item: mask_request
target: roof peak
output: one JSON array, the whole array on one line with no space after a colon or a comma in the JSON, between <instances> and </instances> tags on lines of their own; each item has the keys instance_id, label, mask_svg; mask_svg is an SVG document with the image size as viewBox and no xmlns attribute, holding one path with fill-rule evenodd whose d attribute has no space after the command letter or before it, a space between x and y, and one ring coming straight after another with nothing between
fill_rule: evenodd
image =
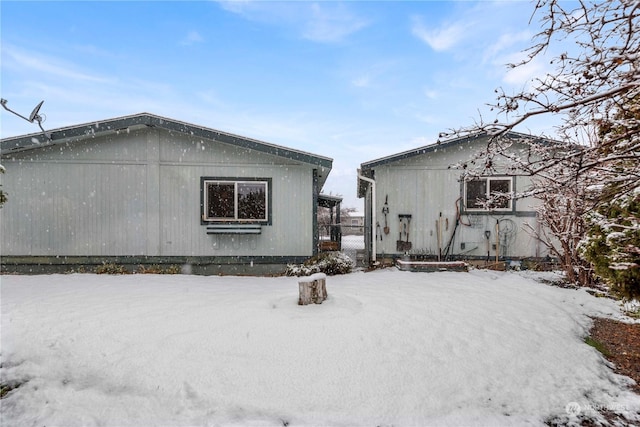
<instances>
[{"instance_id":1,"label":"roof peak","mask_svg":"<svg viewBox=\"0 0 640 427\"><path fill-rule=\"evenodd\" d=\"M363 170L398 160L404 159L434 151L440 148L444 148L485 137L490 138L493 136L486 129L481 131L472 132L462 135L454 136L443 141L439 140L434 143L415 148L362 163L360 168ZM551 139L546 138L529 134L522 133L514 131L509 131L498 137L512 138L510 139L521 138L525 138L540 141L551 141Z\"/></svg>"},{"instance_id":2,"label":"roof peak","mask_svg":"<svg viewBox=\"0 0 640 427\"><path fill-rule=\"evenodd\" d=\"M111 134L134 127L140 127L161 128L171 132L177 132L189 135L196 136L228 144L251 149L265 153L313 164L326 168L331 169L333 159L326 157L262 141L199 125L146 112L90 122L54 129L47 132L50 137L49 141L40 133L35 133L0 139L0 148L3 154L35 149L46 146L77 141L98 136Z\"/></svg>"}]
</instances>

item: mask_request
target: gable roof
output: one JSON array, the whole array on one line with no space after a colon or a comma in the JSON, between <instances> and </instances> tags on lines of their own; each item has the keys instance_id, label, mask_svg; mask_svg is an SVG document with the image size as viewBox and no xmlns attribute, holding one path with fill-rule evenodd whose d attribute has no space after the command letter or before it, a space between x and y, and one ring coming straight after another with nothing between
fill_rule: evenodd
<instances>
[{"instance_id":1,"label":"gable roof","mask_svg":"<svg viewBox=\"0 0 640 427\"><path fill-rule=\"evenodd\" d=\"M55 129L47 132L49 140L41 133L35 133L7 138L0 140L0 151L3 155L50 146L75 142L98 136L103 136L127 130L140 129L145 127L162 129L172 132L177 132L192 136L200 137L219 142L309 164L327 169L326 174L330 171L333 159L253 139L240 136L147 113L140 113L132 115Z\"/></svg>"},{"instance_id":2,"label":"gable roof","mask_svg":"<svg viewBox=\"0 0 640 427\"><path fill-rule=\"evenodd\" d=\"M361 170L364 172L376 167L397 161L428 153L445 148L475 141L482 138L491 138L487 131L482 131L447 140L443 142L439 142L425 146L405 151L400 153L369 161L361 164ZM547 143L552 142L548 139L511 131L502 136L502 138L513 139L527 139L534 142L541 143Z\"/></svg>"},{"instance_id":3,"label":"gable roof","mask_svg":"<svg viewBox=\"0 0 640 427\"><path fill-rule=\"evenodd\" d=\"M413 149L377 159L362 163L360 167L360 173L364 176L370 178L374 175L372 171L375 167L387 165L391 163L436 151L442 149L479 140L485 138L488 140L492 136L486 131L482 131L473 133ZM557 143L557 141L553 141L549 139L512 131L509 131L500 137L503 138L517 140L521 140L525 139L538 144L548 144ZM358 178L358 197L363 197L366 192L367 183Z\"/></svg>"}]
</instances>

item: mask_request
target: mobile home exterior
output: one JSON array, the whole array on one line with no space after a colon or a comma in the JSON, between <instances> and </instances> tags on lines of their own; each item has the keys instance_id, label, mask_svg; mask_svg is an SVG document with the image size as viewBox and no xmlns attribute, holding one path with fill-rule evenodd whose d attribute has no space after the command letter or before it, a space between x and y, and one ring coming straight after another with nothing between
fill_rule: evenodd
<instances>
[{"instance_id":1,"label":"mobile home exterior","mask_svg":"<svg viewBox=\"0 0 640 427\"><path fill-rule=\"evenodd\" d=\"M504 164L496 163L491 168L492 172L470 180L464 179L465 171L454 166L470 161L475 154L487 147L489 136L485 133L477 133L362 163L358 180L358 196L365 199L365 245L370 261L383 257L398 258L404 256L434 260L486 259L491 260L520 260L528 258L542 258L548 255L546 247L524 230L539 229L535 208L540 202L532 198L502 201L490 209L481 203L490 193L499 192L507 194L521 193L530 186L530 178L522 175L513 175ZM527 136L515 133L507 135L515 140ZM514 141L513 150L523 148Z\"/></svg>"},{"instance_id":2,"label":"mobile home exterior","mask_svg":"<svg viewBox=\"0 0 640 427\"><path fill-rule=\"evenodd\" d=\"M34 134L4 139L1 143L2 164L7 168L3 177L3 187L10 199L0 211L2 270L36 270L40 267L67 269L73 265L94 265L106 262L126 264L179 264L201 274L226 273L262 274L282 271L287 263L302 261L317 252L317 204L321 189L332 167L333 159L146 113L53 130L48 135Z\"/></svg>"}]
</instances>

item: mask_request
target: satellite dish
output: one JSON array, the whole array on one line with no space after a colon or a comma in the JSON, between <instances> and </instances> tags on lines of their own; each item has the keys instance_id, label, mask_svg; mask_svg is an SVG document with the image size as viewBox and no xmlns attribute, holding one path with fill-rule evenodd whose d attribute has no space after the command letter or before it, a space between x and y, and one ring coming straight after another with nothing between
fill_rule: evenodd
<instances>
[{"instance_id":1,"label":"satellite dish","mask_svg":"<svg viewBox=\"0 0 640 427\"><path fill-rule=\"evenodd\" d=\"M44 100L39 103L33 110L28 118L18 113L7 107L8 100L1 98L0 101L0 105L6 110L23 119L32 123L37 120L38 125L47 139L48 141L52 141L51 134L45 131L41 124L44 119L39 115L39 111L44 102Z\"/></svg>"},{"instance_id":2,"label":"satellite dish","mask_svg":"<svg viewBox=\"0 0 640 427\"><path fill-rule=\"evenodd\" d=\"M33 121L37 119L39 121L41 120L38 114L40 109L44 102L44 100L43 100L34 108L29 117L28 121L32 123Z\"/></svg>"}]
</instances>

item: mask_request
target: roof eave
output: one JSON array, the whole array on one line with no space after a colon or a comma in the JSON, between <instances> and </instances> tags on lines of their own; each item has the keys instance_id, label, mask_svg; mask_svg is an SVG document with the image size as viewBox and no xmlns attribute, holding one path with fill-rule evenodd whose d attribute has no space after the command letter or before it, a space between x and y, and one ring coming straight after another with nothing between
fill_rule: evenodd
<instances>
[{"instance_id":1,"label":"roof eave","mask_svg":"<svg viewBox=\"0 0 640 427\"><path fill-rule=\"evenodd\" d=\"M479 132L454 138L446 141L428 145L381 158L362 163L360 169L364 172L373 168L427 153L459 144L488 136L486 131ZM507 138L527 138L539 143L551 143L552 141L548 139L511 131L503 136Z\"/></svg>"},{"instance_id":2,"label":"roof eave","mask_svg":"<svg viewBox=\"0 0 640 427\"><path fill-rule=\"evenodd\" d=\"M36 133L0 140L0 149L3 154L14 153L72 141L106 135L145 126L161 128L166 130L204 138L285 158L309 164L320 167L324 170L331 171L333 159L256 140L212 129L194 125L146 113L116 118L64 128L55 129L49 132L50 141L41 133Z\"/></svg>"}]
</instances>

